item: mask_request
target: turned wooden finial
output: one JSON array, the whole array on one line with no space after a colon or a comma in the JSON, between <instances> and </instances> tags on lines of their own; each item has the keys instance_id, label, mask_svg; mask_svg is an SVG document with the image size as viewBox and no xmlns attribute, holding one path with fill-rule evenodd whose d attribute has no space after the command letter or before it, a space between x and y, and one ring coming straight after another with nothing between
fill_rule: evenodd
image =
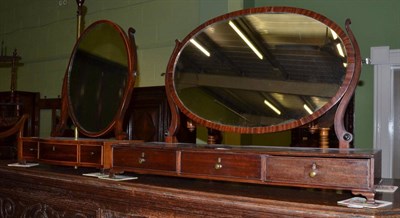
<instances>
[{"instance_id":1,"label":"turned wooden finial","mask_svg":"<svg viewBox=\"0 0 400 218\"><path fill-rule=\"evenodd\" d=\"M86 1L84 0L76 0L76 2L78 6L77 15L80 16L82 15L82 11L84 10L82 10L84 2Z\"/></svg>"},{"instance_id":2,"label":"turned wooden finial","mask_svg":"<svg viewBox=\"0 0 400 218\"><path fill-rule=\"evenodd\" d=\"M186 125L186 126L190 132L192 132L196 129L196 125L194 124L192 120L187 120Z\"/></svg>"},{"instance_id":3,"label":"turned wooden finial","mask_svg":"<svg viewBox=\"0 0 400 218\"><path fill-rule=\"evenodd\" d=\"M320 129L320 147L323 148L329 148L329 132L330 128L323 127L321 128Z\"/></svg>"},{"instance_id":4,"label":"turned wooden finial","mask_svg":"<svg viewBox=\"0 0 400 218\"><path fill-rule=\"evenodd\" d=\"M222 141L222 135L220 131L210 128L207 128L208 132L208 136L207 141L208 144L220 144Z\"/></svg>"},{"instance_id":5,"label":"turned wooden finial","mask_svg":"<svg viewBox=\"0 0 400 218\"><path fill-rule=\"evenodd\" d=\"M78 4L77 17L77 38L79 38L81 33L82 27L82 17L83 5L85 1L86 0L76 0L77 6Z\"/></svg>"}]
</instances>

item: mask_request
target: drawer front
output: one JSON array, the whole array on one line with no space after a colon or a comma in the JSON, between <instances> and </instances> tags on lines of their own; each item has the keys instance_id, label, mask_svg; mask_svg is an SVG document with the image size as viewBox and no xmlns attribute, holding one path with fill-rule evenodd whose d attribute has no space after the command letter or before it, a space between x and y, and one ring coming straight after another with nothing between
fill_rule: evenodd
<instances>
[{"instance_id":1,"label":"drawer front","mask_svg":"<svg viewBox=\"0 0 400 218\"><path fill-rule=\"evenodd\" d=\"M351 159L329 158L319 158L279 157L273 156L267 158L266 165L266 178L268 182L293 183L297 184L329 186L346 188L346 187L366 189L367 188L371 188L372 184L370 184L371 179L370 164L370 159Z\"/></svg>"},{"instance_id":2,"label":"drawer front","mask_svg":"<svg viewBox=\"0 0 400 218\"><path fill-rule=\"evenodd\" d=\"M36 141L23 141L22 148L23 146L22 152L23 158L29 160L36 159L38 154L38 142Z\"/></svg>"},{"instance_id":3,"label":"drawer front","mask_svg":"<svg viewBox=\"0 0 400 218\"><path fill-rule=\"evenodd\" d=\"M80 162L83 163L97 164L100 165L102 164L102 146L100 145L81 145L80 150Z\"/></svg>"},{"instance_id":4,"label":"drawer front","mask_svg":"<svg viewBox=\"0 0 400 218\"><path fill-rule=\"evenodd\" d=\"M60 161L77 162L77 145L73 144L64 144L44 143L40 143L39 146L39 159L44 160Z\"/></svg>"},{"instance_id":5,"label":"drawer front","mask_svg":"<svg viewBox=\"0 0 400 218\"><path fill-rule=\"evenodd\" d=\"M142 148L122 147L113 147L113 167L123 167L145 169L157 170L170 171L176 171L176 150L159 150Z\"/></svg>"},{"instance_id":6,"label":"drawer front","mask_svg":"<svg viewBox=\"0 0 400 218\"><path fill-rule=\"evenodd\" d=\"M232 154L220 153L194 152L188 151L183 151L181 157L181 173L184 174L186 173L202 175L218 176L238 178L247 179L252 179L261 180L261 156L259 155Z\"/></svg>"}]
</instances>

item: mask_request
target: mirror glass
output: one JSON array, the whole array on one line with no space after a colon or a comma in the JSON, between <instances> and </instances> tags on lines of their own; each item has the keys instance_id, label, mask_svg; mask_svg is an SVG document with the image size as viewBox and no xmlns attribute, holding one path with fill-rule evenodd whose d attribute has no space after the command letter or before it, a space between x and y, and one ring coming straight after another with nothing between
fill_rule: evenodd
<instances>
[{"instance_id":1,"label":"mirror glass","mask_svg":"<svg viewBox=\"0 0 400 218\"><path fill-rule=\"evenodd\" d=\"M87 28L78 41L74 50L69 69L68 80L68 93L70 112L75 124L83 130L87 132L98 132L104 130L114 123L115 117L121 106L128 79L129 67L129 59L126 37L122 31L115 25L109 22L99 22Z\"/></svg>"},{"instance_id":2,"label":"mirror glass","mask_svg":"<svg viewBox=\"0 0 400 218\"><path fill-rule=\"evenodd\" d=\"M173 84L180 103L190 113L206 121L223 125L246 127L262 127L286 124L309 116L330 103L334 101L333 97L344 91L340 89L345 79L347 56L345 48L342 41L335 32L323 23L313 18L300 14L278 13L256 13L232 17L217 22L213 22L196 32L186 41L178 55L174 67Z\"/></svg>"}]
</instances>

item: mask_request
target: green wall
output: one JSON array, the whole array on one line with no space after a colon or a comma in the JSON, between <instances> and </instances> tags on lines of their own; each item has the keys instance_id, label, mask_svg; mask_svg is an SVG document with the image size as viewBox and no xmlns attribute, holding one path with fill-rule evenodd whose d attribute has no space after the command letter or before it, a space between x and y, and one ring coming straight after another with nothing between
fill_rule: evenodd
<instances>
[{"instance_id":1,"label":"green wall","mask_svg":"<svg viewBox=\"0 0 400 218\"><path fill-rule=\"evenodd\" d=\"M351 18L352 23L351 27L360 45L363 58L370 57L369 50L372 46L388 45L392 48L400 48L400 1L395 0L243 0L105 0L86 0L84 5L88 8L85 18L85 26L99 19L107 19L116 22L125 30L132 26L137 30L136 41L138 45L139 79L136 86L152 86L165 84L163 74L177 39L181 39L198 25L215 16L245 7L262 6L291 6L305 8L323 14L342 26L346 18ZM15 47L22 58L23 65L18 70L18 90L40 92L42 97L54 98L60 95L62 81L76 37L76 0L14 0L12 1L0 1L0 40L4 40L9 55ZM357 147L372 147L373 135L373 66L363 66L361 81L356 93L355 143ZM9 69L0 68L0 91L9 90L10 82ZM41 135L48 135L49 130L48 112L42 112Z\"/></svg>"},{"instance_id":2,"label":"green wall","mask_svg":"<svg viewBox=\"0 0 400 218\"><path fill-rule=\"evenodd\" d=\"M10 55L15 47L22 58L23 66L19 67L18 73L17 90L26 91L40 92L42 98L55 98L61 95L62 82L68 63L70 55L76 40L76 14L77 8L75 0L15 0L11 1L0 1L0 38L7 48L7 54ZM207 0L110 0L86 0L84 4L87 10L84 20L85 27L97 20L104 19L110 20L118 24L125 30L133 26L136 30L136 40L138 48L139 78L136 82L136 86L156 86L164 84L164 74L170 56L175 46L175 39L182 39L193 29L205 21L217 15L242 8L242 0L219 0L215 1ZM40 135L45 136L50 134L50 111L42 111L41 116L41 126ZM0 91L8 91L10 87L10 76L9 69L0 68Z\"/></svg>"}]
</instances>

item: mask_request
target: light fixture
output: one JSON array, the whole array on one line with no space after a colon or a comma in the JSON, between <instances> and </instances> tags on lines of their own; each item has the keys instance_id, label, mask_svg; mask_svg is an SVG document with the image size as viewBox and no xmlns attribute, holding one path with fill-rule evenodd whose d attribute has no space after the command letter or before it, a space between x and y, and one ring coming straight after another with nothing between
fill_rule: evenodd
<instances>
[{"instance_id":1,"label":"light fixture","mask_svg":"<svg viewBox=\"0 0 400 218\"><path fill-rule=\"evenodd\" d=\"M201 45L196 41L194 39L190 39L190 42L194 45L208 57L210 57L210 53Z\"/></svg>"},{"instance_id":2,"label":"light fixture","mask_svg":"<svg viewBox=\"0 0 400 218\"><path fill-rule=\"evenodd\" d=\"M345 57L342 47L340 43L337 43L336 46L338 52L340 56Z\"/></svg>"},{"instance_id":3,"label":"light fixture","mask_svg":"<svg viewBox=\"0 0 400 218\"><path fill-rule=\"evenodd\" d=\"M263 59L263 55L258 50L252 43L240 30L232 21L229 21L229 24L234 30L242 39L252 50L261 60Z\"/></svg>"},{"instance_id":4,"label":"light fixture","mask_svg":"<svg viewBox=\"0 0 400 218\"><path fill-rule=\"evenodd\" d=\"M310 115L314 112L307 106L309 105L305 104L304 103L303 107Z\"/></svg>"},{"instance_id":5,"label":"light fixture","mask_svg":"<svg viewBox=\"0 0 400 218\"><path fill-rule=\"evenodd\" d=\"M334 30L330 29L333 39L335 40L339 37L338 36Z\"/></svg>"},{"instance_id":6,"label":"light fixture","mask_svg":"<svg viewBox=\"0 0 400 218\"><path fill-rule=\"evenodd\" d=\"M281 115L281 113L276 107L266 100L264 100L264 104L265 104L276 113L279 115Z\"/></svg>"}]
</instances>

